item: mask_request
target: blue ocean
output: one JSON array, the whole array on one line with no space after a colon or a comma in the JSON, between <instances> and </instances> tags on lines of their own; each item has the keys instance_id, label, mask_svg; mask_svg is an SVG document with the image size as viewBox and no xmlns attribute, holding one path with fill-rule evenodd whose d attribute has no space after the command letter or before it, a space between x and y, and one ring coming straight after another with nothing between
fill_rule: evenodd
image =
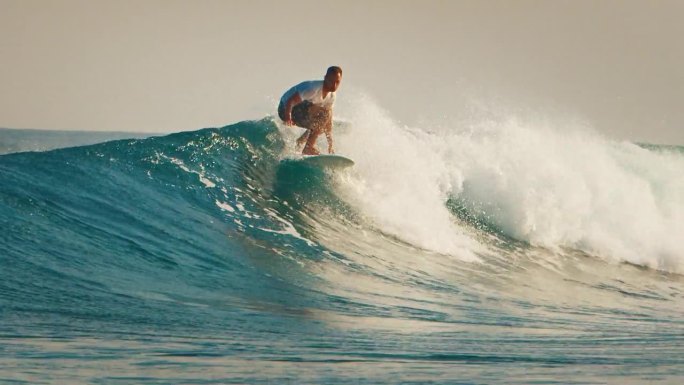
<instances>
[{"instance_id":1,"label":"blue ocean","mask_svg":"<svg viewBox=\"0 0 684 385\"><path fill-rule=\"evenodd\" d=\"M418 129L395 123L380 111L368 109L335 126L335 151L356 161L353 168L329 171L297 162L293 143L299 132L270 118L160 136L78 138L44 134L36 145L34 130L0 131L0 313L0 384L682 384L684 373L684 148L613 141L587 129L568 130L522 119L506 119L448 128Z\"/></svg>"}]
</instances>

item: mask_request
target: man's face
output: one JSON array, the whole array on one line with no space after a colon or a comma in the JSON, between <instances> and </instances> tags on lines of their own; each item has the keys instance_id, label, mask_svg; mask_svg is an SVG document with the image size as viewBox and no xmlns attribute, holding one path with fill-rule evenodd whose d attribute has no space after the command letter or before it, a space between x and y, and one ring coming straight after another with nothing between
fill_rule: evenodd
<instances>
[{"instance_id":1,"label":"man's face","mask_svg":"<svg viewBox=\"0 0 684 385\"><path fill-rule=\"evenodd\" d=\"M341 77L342 77L340 73L333 72L326 74L326 75L324 79L324 85L326 89L330 92L335 92L338 88L341 82Z\"/></svg>"}]
</instances>

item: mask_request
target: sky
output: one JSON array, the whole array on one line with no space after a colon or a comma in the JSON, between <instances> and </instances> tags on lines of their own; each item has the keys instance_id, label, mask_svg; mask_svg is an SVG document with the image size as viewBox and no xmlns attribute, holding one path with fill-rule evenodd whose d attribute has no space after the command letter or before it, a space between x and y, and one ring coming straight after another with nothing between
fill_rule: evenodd
<instances>
[{"instance_id":1,"label":"sky","mask_svg":"<svg viewBox=\"0 0 684 385\"><path fill-rule=\"evenodd\" d=\"M274 114L276 101L289 87L303 80L320 79L329 65L342 66L344 73L337 100L368 95L397 122L408 125L453 121L480 105L494 113L500 110L569 117L585 123L604 135L619 140L684 145L684 0L494 1L416 1L294 0L289 1L191 0L0 0L0 127L109 131L172 132L220 126Z\"/></svg>"}]
</instances>

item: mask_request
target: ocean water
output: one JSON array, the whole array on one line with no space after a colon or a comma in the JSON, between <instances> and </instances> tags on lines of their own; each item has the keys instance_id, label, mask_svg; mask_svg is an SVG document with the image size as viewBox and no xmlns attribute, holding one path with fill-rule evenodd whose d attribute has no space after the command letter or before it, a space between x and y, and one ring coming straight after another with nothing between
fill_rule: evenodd
<instances>
[{"instance_id":1,"label":"ocean water","mask_svg":"<svg viewBox=\"0 0 684 385\"><path fill-rule=\"evenodd\" d=\"M157 137L126 139L39 152L22 152L20 147L0 157L0 383L5 384L543 384L680 384L684 379L684 154L682 148L611 141L593 132L516 119L492 120L450 129L402 127L372 105L358 108L348 123L336 125L336 150L356 161L354 168L330 173L291 161L296 130L279 126L272 118Z\"/></svg>"},{"instance_id":2,"label":"ocean water","mask_svg":"<svg viewBox=\"0 0 684 385\"><path fill-rule=\"evenodd\" d=\"M80 146L99 143L110 140L148 137L152 134L133 133L125 132L71 131L40 130L36 129L14 129L0 128L0 155L9 153L33 151L45 151L58 148Z\"/></svg>"}]
</instances>

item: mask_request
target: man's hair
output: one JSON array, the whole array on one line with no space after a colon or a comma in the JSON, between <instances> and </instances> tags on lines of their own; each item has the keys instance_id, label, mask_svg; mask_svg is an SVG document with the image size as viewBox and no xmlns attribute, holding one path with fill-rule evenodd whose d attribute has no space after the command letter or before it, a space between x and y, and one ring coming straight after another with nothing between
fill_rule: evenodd
<instances>
[{"instance_id":1,"label":"man's hair","mask_svg":"<svg viewBox=\"0 0 684 385\"><path fill-rule=\"evenodd\" d=\"M342 75L342 70L340 67L336 66L332 66L327 69L326 75L333 73L337 74Z\"/></svg>"}]
</instances>

